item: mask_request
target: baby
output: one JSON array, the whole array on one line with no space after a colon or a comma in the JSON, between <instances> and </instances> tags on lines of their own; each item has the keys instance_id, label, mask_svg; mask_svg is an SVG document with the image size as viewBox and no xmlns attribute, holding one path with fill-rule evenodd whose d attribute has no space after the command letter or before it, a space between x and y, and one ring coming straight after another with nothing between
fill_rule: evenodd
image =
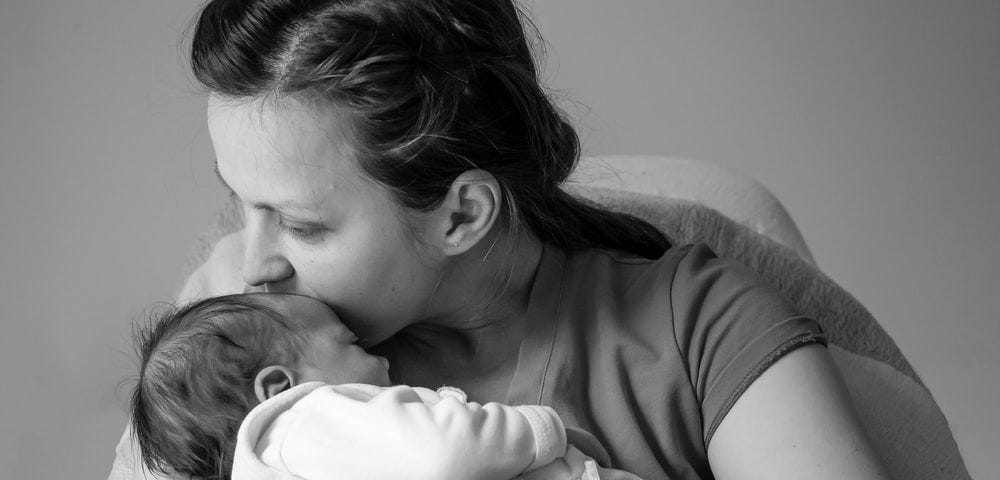
<instances>
[{"instance_id":1,"label":"baby","mask_svg":"<svg viewBox=\"0 0 1000 480\"><path fill-rule=\"evenodd\" d=\"M532 471L540 473L557 466L572 478L637 478L623 472L597 468L595 462L567 443L567 430L551 407L471 403L459 389L445 387L435 390L390 385L387 360L364 352L353 334L326 304L306 296L278 294L245 294L209 298L169 311L137 336L141 364L139 378L132 400L133 424L144 464L154 472L174 472L202 478L319 478L507 480ZM607 456L589 434L574 429L571 434L591 456Z\"/></svg>"}]
</instances>

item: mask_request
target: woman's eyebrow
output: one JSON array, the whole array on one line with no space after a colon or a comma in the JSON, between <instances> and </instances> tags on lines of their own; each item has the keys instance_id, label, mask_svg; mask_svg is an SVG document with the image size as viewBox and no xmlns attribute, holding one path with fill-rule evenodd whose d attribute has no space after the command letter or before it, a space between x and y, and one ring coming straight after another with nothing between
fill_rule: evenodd
<instances>
[{"instance_id":1,"label":"woman's eyebrow","mask_svg":"<svg viewBox=\"0 0 1000 480\"><path fill-rule=\"evenodd\" d=\"M251 204L252 207L265 210L272 211L283 210L289 213L310 214L315 210L309 206L303 206L291 201L280 203L277 207L267 204L257 203ZM218 164L217 160L213 162L213 170L218 180L231 197L238 200L240 199L239 195L231 188L222 176Z\"/></svg>"}]
</instances>

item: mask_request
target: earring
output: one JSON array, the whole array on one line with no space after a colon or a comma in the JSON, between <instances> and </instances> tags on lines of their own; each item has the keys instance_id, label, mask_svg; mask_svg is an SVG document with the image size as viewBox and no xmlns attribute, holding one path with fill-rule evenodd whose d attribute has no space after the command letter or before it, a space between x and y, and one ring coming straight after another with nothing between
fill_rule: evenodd
<instances>
[{"instance_id":1,"label":"earring","mask_svg":"<svg viewBox=\"0 0 1000 480\"><path fill-rule=\"evenodd\" d=\"M455 242L453 243L452 244L453 247L458 247L460 244L460 242Z\"/></svg>"}]
</instances>

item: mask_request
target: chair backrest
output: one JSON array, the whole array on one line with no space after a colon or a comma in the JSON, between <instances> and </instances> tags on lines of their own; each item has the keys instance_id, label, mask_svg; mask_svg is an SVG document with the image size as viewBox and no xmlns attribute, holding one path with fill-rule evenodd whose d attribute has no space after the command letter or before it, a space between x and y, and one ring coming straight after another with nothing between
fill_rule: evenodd
<instances>
[{"instance_id":1,"label":"chair backrest","mask_svg":"<svg viewBox=\"0 0 1000 480\"><path fill-rule=\"evenodd\" d=\"M856 408L869 435L894 478L918 480L946 479L966 480L970 478L945 417L931 395L888 334L855 298L819 270L799 231L783 206L765 187L747 176L703 162L657 157L612 156L586 159L565 187L573 193L609 207L645 219L661 230L674 244L707 243L718 255L742 262L777 287L805 313L820 322L829 337L831 354L843 375Z\"/></svg>"}]
</instances>

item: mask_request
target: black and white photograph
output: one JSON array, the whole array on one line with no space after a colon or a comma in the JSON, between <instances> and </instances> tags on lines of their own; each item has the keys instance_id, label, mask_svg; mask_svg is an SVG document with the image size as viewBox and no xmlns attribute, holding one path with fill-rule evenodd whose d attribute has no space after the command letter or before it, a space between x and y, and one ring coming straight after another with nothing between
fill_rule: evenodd
<instances>
[{"instance_id":1,"label":"black and white photograph","mask_svg":"<svg viewBox=\"0 0 1000 480\"><path fill-rule=\"evenodd\" d=\"M737 479L988 480L1000 470L1000 3L995 0L741 0L94 0L0 1L0 264L3 332L0 336L0 478L144 480L733 480Z\"/></svg>"}]
</instances>

